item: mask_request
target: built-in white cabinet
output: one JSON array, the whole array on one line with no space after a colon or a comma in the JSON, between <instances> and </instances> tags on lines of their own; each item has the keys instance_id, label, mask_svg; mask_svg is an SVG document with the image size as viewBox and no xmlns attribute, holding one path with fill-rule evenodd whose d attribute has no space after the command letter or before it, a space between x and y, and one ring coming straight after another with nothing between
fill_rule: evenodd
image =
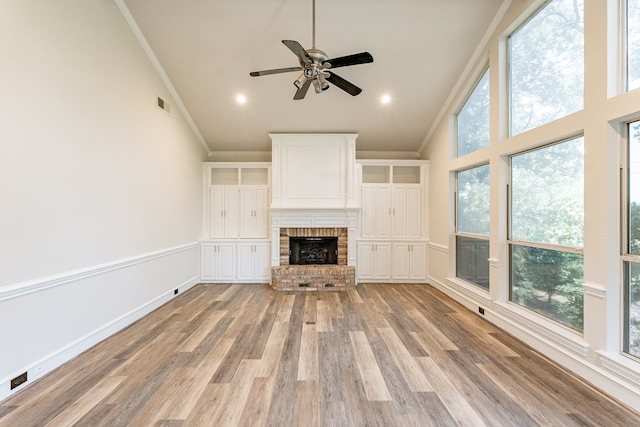
<instances>
[{"instance_id":1,"label":"built-in white cabinet","mask_svg":"<svg viewBox=\"0 0 640 427\"><path fill-rule=\"evenodd\" d=\"M201 278L204 282L233 283L243 282L247 283L270 282L270 243L266 241L229 241L221 242L207 241L201 243Z\"/></svg>"},{"instance_id":2,"label":"built-in white cabinet","mask_svg":"<svg viewBox=\"0 0 640 427\"><path fill-rule=\"evenodd\" d=\"M427 230L428 170L428 161L412 160L359 160L361 206L359 234L357 245L357 281L400 282L424 283L427 279L427 248L428 234Z\"/></svg>"},{"instance_id":3,"label":"built-in white cabinet","mask_svg":"<svg viewBox=\"0 0 640 427\"><path fill-rule=\"evenodd\" d=\"M204 184L203 239L201 243L201 279L206 282L269 282L271 265L268 215L270 184L270 163L261 163L210 162L203 165Z\"/></svg>"},{"instance_id":4,"label":"built-in white cabinet","mask_svg":"<svg viewBox=\"0 0 640 427\"><path fill-rule=\"evenodd\" d=\"M210 232L209 237L213 239L230 238L237 237L239 230L238 205L238 188L235 186L212 186L210 189L210 195L209 199L210 205Z\"/></svg>"},{"instance_id":5,"label":"built-in white cabinet","mask_svg":"<svg viewBox=\"0 0 640 427\"><path fill-rule=\"evenodd\" d=\"M392 264L392 276L395 280L418 281L424 281L427 277L426 273L427 259L427 244L423 242L399 242L393 243Z\"/></svg>"},{"instance_id":6,"label":"built-in white cabinet","mask_svg":"<svg viewBox=\"0 0 640 427\"><path fill-rule=\"evenodd\" d=\"M360 282L368 281L381 282L401 282L424 283L427 279L427 243L418 241L404 241L400 242L382 241L358 241L357 246L357 277Z\"/></svg>"},{"instance_id":7,"label":"built-in white cabinet","mask_svg":"<svg viewBox=\"0 0 640 427\"><path fill-rule=\"evenodd\" d=\"M201 245L201 278L206 281L228 282L234 280L236 273L236 249L234 243L223 243L203 242Z\"/></svg>"},{"instance_id":8,"label":"built-in white cabinet","mask_svg":"<svg viewBox=\"0 0 640 427\"><path fill-rule=\"evenodd\" d=\"M240 192L240 238L268 238L268 217L267 213L268 199L268 188L263 184L258 186L241 186L239 190Z\"/></svg>"},{"instance_id":9,"label":"built-in white cabinet","mask_svg":"<svg viewBox=\"0 0 640 427\"><path fill-rule=\"evenodd\" d=\"M265 239L269 238L268 227L268 215L270 168L268 164L261 163L253 164L245 163L241 164L233 163L205 163L204 169L206 196L208 202L203 226L209 239Z\"/></svg>"},{"instance_id":10,"label":"built-in white cabinet","mask_svg":"<svg viewBox=\"0 0 640 427\"><path fill-rule=\"evenodd\" d=\"M357 243L357 263L356 265L358 278L361 280L387 280L391 279L391 242L366 242L362 241Z\"/></svg>"},{"instance_id":11,"label":"built-in white cabinet","mask_svg":"<svg viewBox=\"0 0 640 427\"><path fill-rule=\"evenodd\" d=\"M237 245L238 257L237 280L243 282L262 282L270 280L271 267L270 260L270 242L239 242Z\"/></svg>"}]
</instances>

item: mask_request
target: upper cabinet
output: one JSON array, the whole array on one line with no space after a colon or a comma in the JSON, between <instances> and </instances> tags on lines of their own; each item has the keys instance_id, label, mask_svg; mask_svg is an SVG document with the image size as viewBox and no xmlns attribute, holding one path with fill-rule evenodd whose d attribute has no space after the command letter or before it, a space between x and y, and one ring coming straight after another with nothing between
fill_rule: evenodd
<instances>
[{"instance_id":1,"label":"upper cabinet","mask_svg":"<svg viewBox=\"0 0 640 427\"><path fill-rule=\"evenodd\" d=\"M268 228L268 211L270 180L270 163L204 163L205 194L206 198L203 228L208 239L234 239L238 238L259 239L265 239L269 237Z\"/></svg>"},{"instance_id":2,"label":"upper cabinet","mask_svg":"<svg viewBox=\"0 0 640 427\"><path fill-rule=\"evenodd\" d=\"M364 239L424 239L428 237L426 229L427 223L426 216L428 161L382 161L360 160L359 164L361 168L361 206L360 237Z\"/></svg>"}]
</instances>

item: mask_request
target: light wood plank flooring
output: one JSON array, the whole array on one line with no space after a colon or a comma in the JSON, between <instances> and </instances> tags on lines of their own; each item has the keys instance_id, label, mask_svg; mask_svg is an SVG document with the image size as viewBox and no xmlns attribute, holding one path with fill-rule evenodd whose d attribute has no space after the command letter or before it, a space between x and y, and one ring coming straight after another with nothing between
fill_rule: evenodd
<instances>
[{"instance_id":1,"label":"light wood plank flooring","mask_svg":"<svg viewBox=\"0 0 640 427\"><path fill-rule=\"evenodd\" d=\"M640 426L640 417L571 375L510 336L427 285L359 285L356 291L323 293L310 292L279 293L264 285L202 285L195 287L31 385L0 405L0 426L341 426Z\"/></svg>"}]
</instances>

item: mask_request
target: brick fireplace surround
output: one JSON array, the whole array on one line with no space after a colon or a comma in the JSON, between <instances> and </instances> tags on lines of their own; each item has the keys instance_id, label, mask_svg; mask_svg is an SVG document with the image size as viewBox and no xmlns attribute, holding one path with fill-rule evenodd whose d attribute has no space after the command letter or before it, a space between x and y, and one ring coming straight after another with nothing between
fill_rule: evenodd
<instances>
[{"instance_id":1,"label":"brick fireplace surround","mask_svg":"<svg viewBox=\"0 0 640 427\"><path fill-rule=\"evenodd\" d=\"M348 266L348 228L326 228L318 227L316 228L280 228L279 245L279 266L272 266L272 278L271 285L273 289L283 291L345 291L355 289L356 284L355 277L355 266ZM338 265L289 265L289 237L338 237Z\"/></svg>"}]
</instances>

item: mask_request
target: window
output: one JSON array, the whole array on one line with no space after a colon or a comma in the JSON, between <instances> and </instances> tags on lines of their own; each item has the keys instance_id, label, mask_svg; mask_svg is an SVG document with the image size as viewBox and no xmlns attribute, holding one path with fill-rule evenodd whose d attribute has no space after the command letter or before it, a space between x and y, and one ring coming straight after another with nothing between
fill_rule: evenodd
<instances>
[{"instance_id":1,"label":"window","mask_svg":"<svg viewBox=\"0 0 640 427\"><path fill-rule=\"evenodd\" d=\"M490 95L489 70L487 69L456 117L457 125L457 156L461 156L488 146L490 135L489 131L490 123L490 108L489 101Z\"/></svg>"},{"instance_id":2,"label":"window","mask_svg":"<svg viewBox=\"0 0 640 427\"><path fill-rule=\"evenodd\" d=\"M627 88L630 90L640 87L640 0L627 0L627 50Z\"/></svg>"},{"instance_id":3,"label":"window","mask_svg":"<svg viewBox=\"0 0 640 427\"><path fill-rule=\"evenodd\" d=\"M489 237L490 209L489 164L462 171L457 173L456 212L456 276L466 281L489 290Z\"/></svg>"},{"instance_id":4,"label":"window","mask_svg":"<svg viewBox=\"0 0 640 427\"><path fill-rule=\"evenodd\" d=\"M584 63L584 13L583 0L552 0L525 24L512 34L509 40L510 76L510 134L515 135L583 109Z\"/></svg>"},{"instance_id":5,"label":"window","mask_svg":"<svg viewBox=\"0 0 640 427\"><path fill-rule=\"evenodd\" d=\"M627 128L627 152L625 188L625 195L623 199L626 205L624 227L624 248L623 252L624 288L625 301L624 308L624 352L640 358L640 120L629 124Z\"/></svg>"},{"instance_id":6,"label":"window","mask_svg":"<svg viewBox=\"0 0 640 427\"><path fill-rule=\"evenodd\" d=\"M511 157L510 211L509 216L510 225L509 246L511 271L510 278L510 297L511 301L578 331L583 331L583 268L584 166L584 145L583 136L520 154Z\"/></svg>"}]
</instances>

